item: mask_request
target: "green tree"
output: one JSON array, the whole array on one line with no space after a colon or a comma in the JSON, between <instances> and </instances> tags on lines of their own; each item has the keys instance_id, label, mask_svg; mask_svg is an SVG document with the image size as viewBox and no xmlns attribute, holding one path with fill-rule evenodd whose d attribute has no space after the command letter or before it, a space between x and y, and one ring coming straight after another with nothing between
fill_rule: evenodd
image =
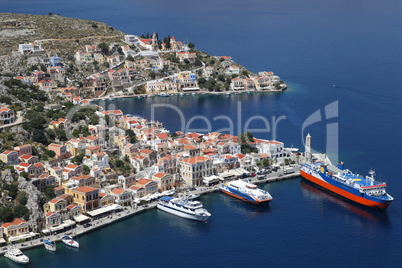
<instances>
[{"instance_id":1,"label":"green tree","mask_svg":"<svg viewBox=\"0 0 402 268\"><path fill-rule=\"evenodd\" d=\"M102 53L106 55L108 55L109 51L109 46L105 43L100 43L98 46L99 49L101 49Z\"/></svg>"},{"instance_id":2,"label":"green tree","mask_svg":"<svg viewBox=\"0 0 402 268\"><path fill-rule=\"evenodd\" d=\"M32 140L39 143L46 145L47 144L47 140L45 135L43 131L40 129L35 129L33 133Z\"/></svg>"},{"instance_id":3,"label":"green tree","mask_svg":"<svg viewBox=\"0 0 402 268\"><path fill-rule=\"evenodd\" d=\"M246 132L247 140L250 142L254 142L253 134L250 132Z\"/></svg>"},{"instance_id":4,"label":"green tree","mask_svg":"<svg viewBox=\"0 0 402 268\"><path fill-rule=\"evenodd\" d=\"M264 167L269 167L270 165L271 164L269 159L265 159L261 162L264 162L262 163Z\"/></svg>"},{"instance_id":5,"label":"green tree","mask_svg":"<svg viewBox=\"0 0 402 268\"><path fill-rule=\"evenodd\" d=\"M29 199L25 196L27 195L24 195L20 197L18 201L19 201L19 204L24 205L26 205L28 200Z\"/></svg>"},{"instance_id":6,"label":"green tree","mask_svg":"<svg viewBox=\"0 0 402 268\"><path fill-rule=\"evenodd\" d=\"M75 164L79 164L82 163L84 156L84 154L78 154L80 155L76 155L72 160Z\"/></svg>"},{"instance_id":7,"label":"green tree","mask_svg":"<svg viewBox=\"0 0 402 268\"><path fill-rule=\"evenodd\" d=\"M0 206L0 220L4 222L11 222L14 218L14 214L11 208L2 206L1 208Z\"/></svg>"},{"instance_id":8,"label":"green tree","mask_svg":"<svg viewBox=\"0 0 402 268\"><path fill-rule=\"evenodd\" d=\"M80 133L81 132L77 129L74 129L72 135L74 136L72 137L78 138Z\"/></svg>"},{"instance_id":9,"label":"green tree","mask_svg":"<svg viewBox=\"0 0 402 268\"><path fill-rule=\"evenodd\" d=\"M65 131L62 129L57 129L59 128L55 129L55 131L57 138L61 141L66 141L67 139L67 137Z\"/></svg>"},{"instance_id":10,"label":"green tree","mask_svg":"<svg viewBox=\"0 0 402 268\"><path fill-rule=\"evenodd\" d=\"M90 173L90 169L87 165L83 165L83 169L85 174L89 174Z\"/></svg>"},{"instance_id":11,"label":"green tree","mask_svg":"<svg viewBox=\"0 0 402 268\"><path fill-rule=\"evenodd\" d=\"M50 140L54 140L56 136L56 135L52 129L48 129L47 132L47 136Z\"/></svg>"},{"instance_id":12,"label":"green tree","mask_svg":"<svg viewBox=\"0 0 402 268\"><path fill-rule=\"evenodd\" d=\"M120 168L118 167L123 167L124 166L124 162L119 159L115 161L115 167Z\"/></svg>"},{"instance_id":13,"label":"green tree","mask_svg":"<svg viewBox=\"0 0 402 268\"><path fill-rule=\"evenodd\" d=\"M24 171L20 173L20 176L26 179L30 178L29 177L29 173L28 173L25 171Z\"/></svg>"},{"instance_id":14,"label":"green tree","mask_svg":"<svg viewBox=\"0 0 402 268\"><path fill-rule=\"evenodd\" d=\"M46 149L44 149L44 153L47 157L52 158L53 158L57 155L56 154L54 151Z\"/></svg>"},{"instance_id":15,"label":"green tree","mask_svg":"<svg viewBox=\"0 0 402 268\"><path fill-rule=\"evenodd\" d=\"M15 216L21 218L19 217L23 217L28 214L29 216L29 211L27 207L24 205L18 204L18 205L14 207L14 214Z\"/></svg>"},{"instance_id":16,"label":"green tree","mask_svg":"<svg viewBox=\"0 0 402 268\"><path fill-rule=\"evenodd\" d=\"M121 47L118 47L117 51L120 55L124 55L123 51Z\"/></svg>"},{"instance_id":17,"label":"green tree","mask_svg":"<svg viewBox=\"0 0 402 268\"><path fill-rule=\"evenodd\" d=\"M55 198L56 196L55 192L53 187L49 185L50 186L46 186L44 193L44 198L46 202Z\"/></svg>"},{"instance_id":18,"label":"green tree","mask_svg":"<svg viewBox=\"0 0 402 268\"><path fill-rule=\"evenodd\" d=\"M188 47L191 49L195 47L194 43L190 42L189 41Z\"/></svg>"},{"instance_id":19,"label":"green tree","mask_svg":"<svg viewBox=\"0 0 402 268\"><path fill-rule=\"evenodd\" d=\"M220 81L224 82L225 80L225 76L221 74L219 75L217 76L219 77L217 77L219 81Z\"/></svg>"},{"instance_id":20,"label":"green tree","mask_svg":"<svg viewBox=\"0 0 402 268\"><path fill-rule=\"evenodd\" d=\"M133 59L132 55L128 55L130 56L127 56L126 60L130 61L134 61L134 57Z\"/></svg>"}]
</instances>

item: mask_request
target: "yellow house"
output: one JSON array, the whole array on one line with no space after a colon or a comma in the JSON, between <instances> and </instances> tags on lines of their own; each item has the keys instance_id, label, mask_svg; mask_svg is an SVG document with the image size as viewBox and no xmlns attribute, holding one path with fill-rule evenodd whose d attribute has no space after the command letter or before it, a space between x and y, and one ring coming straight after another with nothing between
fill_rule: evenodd
<instances>
[{"instance_id":1,"label":"yellow house","mask_svg":"<svg viewBox=\"0 0 402 268\"><path fill-rule=\"evenodd\" d=\"M9 165L17 165L19 164L18 153L17 151L10 151L8 150L0 154L0 159L4 164Z\"/></svg>"},{"instance_id":2,"label":"yellow house","mask_svg":"<svg viewBox=\"0 0 402 268\"><path fill-rule=\"evenodd\" d=\"M21 219L16 218L11 222L4 223L1 227L3 228L4 232L8 238L15 236L19 236L20 235L29 233L29 227L27 222Z\"/></svg>"},{"instance_id":3,"label":"yellow house","mask_svg":"<svg viewBox=\"0 0 402 268\"><path fill-rule=\"evenodd\" d=\"M158 173L154 175L153 175L152 179L158 183L158 190L161 192L172 189L174 184L173 176L171 174L163 173Z\"/></svg>"},{"instance_id":4,"label":"yellow house","mask_svg":"<svg viewBox=\"0 0 402 268\"><path fill-rule=\"evenodd\" d=\"M53 212L58 212L65 209L67 206L67 201L63 199L59 198L54 198L56 199L53 199L44 204L44 213Z\"/></svg>"},{"instance_id":5,"label":"yellow house","mask_svg":"<svg viewBox=\"0 0 402 268\"><path fill-rule=\"evenodd\" d=\"M114 196L104 193L99 193L100 203L100 207L104 207L107 206L114 204Z\"/></svg>"},{"instance_id":6,"label":"yellow house","mask_svg":"<svg viewBox=\"0 0 402 268\"><path fill-rule=\"evenodd\" d=\"M82 207L84 212L86 212L95 209L99 207L99 189L86 186L84 186L72 190L72 193L74 197L74 202Z\"/></svg>"}]
</instances>

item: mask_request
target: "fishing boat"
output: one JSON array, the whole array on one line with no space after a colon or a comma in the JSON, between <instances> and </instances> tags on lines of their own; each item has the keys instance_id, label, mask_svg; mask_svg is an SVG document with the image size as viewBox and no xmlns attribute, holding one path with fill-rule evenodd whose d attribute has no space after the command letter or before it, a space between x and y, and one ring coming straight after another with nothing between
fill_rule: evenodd
<instances>
[{"instance_id":1,"label":"fishing boat","mask_svg":"<svg viewBox=\"0 0 402 268\"><path fill-rule=\"evenodd\" d=\"M67 235L62 238L62 242L68 246L76 248L79 248L79 243L75 240L74 240L72 236L68 235Z\"/></svg>"},{"instance_id":2,"label":"fishing boat","mask_svg":"<svg viewBox=\"0 0 402 268\"><path fill-rule=\"evenodd\" d=\"M9 259L17 263L21 264L25 264L29 263L29 257L28 257L22 253L23 252L14 246L10 246L8 250L6 252L4 256Z\"/></svg>"}]
</instances>

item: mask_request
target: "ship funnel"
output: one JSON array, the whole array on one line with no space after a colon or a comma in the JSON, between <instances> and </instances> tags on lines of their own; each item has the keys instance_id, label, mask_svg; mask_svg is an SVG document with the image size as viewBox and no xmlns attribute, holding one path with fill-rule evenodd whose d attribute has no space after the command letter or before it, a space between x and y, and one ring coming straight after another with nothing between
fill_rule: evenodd
<instances>
[{"instance_id":1,"label":"ship funnel","mask_svg":"<svg viewBox=\"0 0 402 268\"><path fill-rule=\"evenodd\" d=\"M339 162L337 165L337 168L341 170L344 170L344 163L343 162Z\"/></svg>"},{"instance_id":2,"label":"ship funnel","mask_svg":"<svg viewBox=\"0 0 402 268\"><path fill-rule=\"evenodd\" d=\"M326 165L322 165L320 169L320 171L323 175L324 174L327 172L327 166Z\"/></svg>"}]
</instances>

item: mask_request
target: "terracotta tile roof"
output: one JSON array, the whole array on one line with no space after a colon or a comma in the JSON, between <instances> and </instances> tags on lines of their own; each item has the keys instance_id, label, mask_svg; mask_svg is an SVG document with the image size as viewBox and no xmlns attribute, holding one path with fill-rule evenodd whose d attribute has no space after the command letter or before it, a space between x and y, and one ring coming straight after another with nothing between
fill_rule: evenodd
<instances>
[{"instance_id":1,"label":"terracotta tile roof","mask_svg":"<svg viewBox=\"0 0 402 268\"><path fill-rule=\"evenodd\" d=\"M210 160L210 158L203 156L197 156L189 158L188 158L181 161L189 164L194 164L200 162L204 162L208 160Z\"/></svg>"},{"instance_id":2,"label":"terracotta tile roof","mask_svg":"<svg viewBox=\"0 0 402 268\"><path fill-rule=\"evenodd\" d=\"M70 164L65 167L68 169L75 169L79 166L72 164Z\"/></svg>"},{"instance_id":3,"label":"terracotta tile roof","mask_svg":"<svg viewBox=\"0 0 402 268\"><path fill-rule=\"evenodd\" d=\"M28 160L33 157L32 155L23 155L18 158Z\"/></svg>"},{"instance_id":4,"label":"terracotta tile roof","mask_svg":"<svg viewBox=\"0 0 402 268\"><path fill-rule=\"evenodd\" d=\"M167 175L169 174L163 173L158 173L154 175L152 175L158 178L162 178Z\"/></svg>"},{"instance_id":5,"label":"terracotta tile roof","mask_svg":"<svg viewBox=\"0 0 402 268\"><path fill-rule=\"evenodd\" d=\"M125 192L123 189L117 188L113 190L112 193L115 194L119 195Z\"/></svg>"},{"instance_id":6,"label":"terracotta tile roof","mask_svg":"<svg viewBox=\"0 0 402 268\"><path fill-rule=\"evenodd\" d=\"M4 228L7 228L13 225L15 225L15 224L11 222L7 222L7 223L2 224L4 225L0 225Z\"/></svg>"},{"instance_id":7,"label":"terracotta tile roof","mask_svg":"<svg viewBox=\"0 0 402 268\"><path fill-rule=\"evenodd\" d=\"M141 152L147 154L149 154L153 152L152 150L146 149L142 149Z\"/></svg>"},{"instance_id":8,"label":"terracotta tile roof","mask_svg":"<svg viewBox=\"0 0 402 268\"><path fill-rule=\"evenodd\" d=\"M156 136L160 139L167 139L168 137L167 133L159 133L161 134L156 134Z\"/></svg>"},{"instance_id":9,"label":"terracotta tile roof","mask_svg":"<svg viewBox=\"0 0 402 268\"><path fill-rule=\"evenodd\" d=\"M49 212L44 215L47 217L48 217L54 214L54 212Z\"/></svg>"},{"instance_id":10,"label":"terracotta tile roof","mask_svg":"<svg viewBox=\"0 0 402 268\"><path fill-rule=\"evenodd\" d=\"M79 205L75 204L69 204L71 205L67 206L67 209L70 210L76 207L79 207Z\"/></svg>"},{"instance_id":11,"label":"terracotta tile roof","mask_svg":"<svg viewBox=\"0 0 402 268\"><path fill-rule=\"evenodd\" d=\"M15 218L13 221L14 224L18 225L22 223L28 223L26 221L18 218Z\"/></svg>"},{"instance_id":12,"label":"terracotta tile roof","mask_svg":"<svg viewBox=\"0 0 402 268\"><path fill-rule=\"evenodd\" d=\"M98 190L97 188L87 187L89 186L82 186L84 187L80 187L73 190L74 191L80 192L83 193L87 193Z\"/></svg>"},{"instance_id":13,"label":"terracotta tile roof","mask_svg":"<svg viewBox=\"0 0 402 268\"><path fill-rule=\"evenodd\" d=\"M49 202L54 204L60 201L60 200L56 198L54 199L53 199L50 201Z\"/></svg>"},{"instance_id":14,"label":"terracotta tile roof","mask_svg":"<svg viewBox=\"0 0 402 268\"><path fill-rule=\"evenodd\" d=\"M153 182L151 181L153 180L142 178L138 180L137 183L138 184L145 185L149 183L149 182Z\"/></svg>"},{"instance_id":15,"label":"terracotta tile roof","mask_svg":"<svg viewBox=\"0 0 402 268\"><path fill-rule=\"evenodd\" d=\"M62 195L58 197L61 199L65 199L69 197L72 197L72 195L68 194L62 194Z\"/></svg>"}]
</instances>

